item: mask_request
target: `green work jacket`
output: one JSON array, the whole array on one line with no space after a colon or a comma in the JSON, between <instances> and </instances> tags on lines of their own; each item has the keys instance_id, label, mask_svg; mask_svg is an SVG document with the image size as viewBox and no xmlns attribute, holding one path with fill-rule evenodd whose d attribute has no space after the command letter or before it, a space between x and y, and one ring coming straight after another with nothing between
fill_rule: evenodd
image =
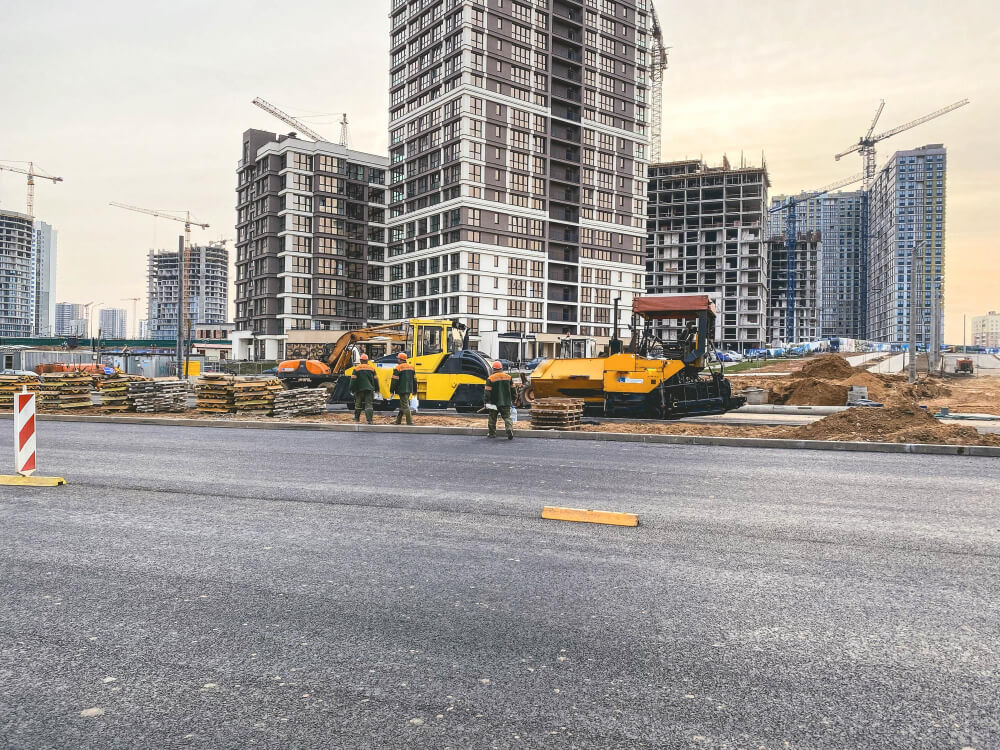
<instances>
[{"instance_id":1,"label":"green work jacket","mask_svg":"<svg viewBox=\"0 0 1000 750\"><path fill-rule=\"evenodd\" d=\"M485 387L484 394L485 403L495 405L499 407L508 407L512 405L513 399L513 390L511 377L507 373L501 372L496 372L488 377Z\"/></svg>"},{"instance_id":2,"label":"green work jacket","mask_svg":"<svg viewBox=\"0 0 1000 750\"><path fill-rule=\"evenodd\" d=\"M416 380L414 367L407 363L402 363L397 365L392 376L391 381L390 392L394 394L412 394L416 392Z\"/></svg>"},{"instance_id":3,"label":"green work jacket","mask_svg":"<svg viewBox=\"0 0 1000 750\"><path fill-rule=\"evenodd\" d=\"M370 363L361 363L354 367L351 377L351 392L356 393L379 390L377 377L375 368Z\"/></svg>"}]
</instances>

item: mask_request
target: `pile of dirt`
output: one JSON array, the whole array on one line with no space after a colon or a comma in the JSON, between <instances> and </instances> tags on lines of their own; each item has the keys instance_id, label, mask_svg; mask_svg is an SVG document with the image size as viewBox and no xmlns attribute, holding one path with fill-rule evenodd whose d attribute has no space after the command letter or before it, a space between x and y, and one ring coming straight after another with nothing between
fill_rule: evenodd
<instances>
[{"instance_id":1,"label":"pile of dirt","mask_svg":"<svg viewBox=\"0 0 1000 750\"><path fill-rule=\"evenodd\" d=\"M855 370L844 358L836 354L821 354L810 359L797 371L790 375L794 378L807 377L831 380L842 380L850 377L854 374Z\"/></svg>"},{"instance_id":2,"label":"pile of dirt","mask_svg":"<svg viewBox=\"0 0 1000 750\"><path fill-rule=\"evenodd\" d=\"M868 388L868 399L881 402L885 401L889 392L891 387L875 374L862 370L841 381L841 384L847 386L862 386Z\"/></svg>"},{"instance_id":3,"label":"pile of dirt","mask_svg":"<svg viewBox=\"0 0 1000 750\"><path fill-rule=\"evenodd\" d=\"M789 431L789 437L811 440L832 440L963 445L1000 445L1000 435L980 435L974 428L946 425L941 423L925 410L911 402L887 406L883 408L858 407L834 414L808 425Z\"/></svg>"},{"instance_id":4,"label":"pile of dirt","mask_svg":"<svg viewBox=\"0 0 1000 750\"><path fill-rule=\"evenodd\" d=\"M780 384L770 389L770 403L788 405L817 406L844 406L847 401L848 386L830 383L810 377L803 377L786 384Z\"/></svg>"}]
</instances>

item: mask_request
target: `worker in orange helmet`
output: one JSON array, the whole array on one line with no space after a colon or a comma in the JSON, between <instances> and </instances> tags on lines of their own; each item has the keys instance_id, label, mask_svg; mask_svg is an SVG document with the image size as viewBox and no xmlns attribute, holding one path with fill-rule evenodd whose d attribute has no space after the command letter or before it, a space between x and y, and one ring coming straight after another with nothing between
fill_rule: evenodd
<instances>
[{"instance_id":1,"label":"worker in orange helmet","mask_svg":"<svg viewBox=\"0 0 1000 750\"><path fill-rule=\"evenodd\" d=\"M378 382L375 368L369 362L368 354L362 354L358 365L353 368L350 386L351 391L355 396L355 404L354 421L359 422L362 409L364 409L366 419L368 424L373 424L374 398L374 393L378 388Z\"/></svg>"},{"instance_id":2,"label":"worker in orange helmet","mask_svg":"<svg viewBox=\"0 0 1000 750\"><path fill-rule=\"evenodd\" d=\"M400 425L405 415L407 425L414 425L410 405L410 399L416 392L416 381L414 367L407 362L407 355L401 351L397 356L398 362L391 379L390 393L398 395L399 401L399 409L395 423Z\"/></svg>"},{"instance_id":3,"label":"worker in orange helmet","mask_svg":"<svg viewBox=\"0 0 1000 750\"><path fill-rule=\"evenodd\" d=\"M502 364L496 360L493 364L493 372L487 379L484 391L484 399L488 414L488 438L495 438L498 415L502 416L504 423L508 440L513 440L513 425L510 412L513 400L513 390L511 376L503 371Z\"/></svg>"}]
</instances>

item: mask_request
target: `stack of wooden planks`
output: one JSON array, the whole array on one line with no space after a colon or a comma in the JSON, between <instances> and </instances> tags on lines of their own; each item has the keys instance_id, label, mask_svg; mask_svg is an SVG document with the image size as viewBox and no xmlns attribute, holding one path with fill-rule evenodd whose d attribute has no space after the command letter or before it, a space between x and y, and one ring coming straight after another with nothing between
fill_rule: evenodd
<instances>
[{"instance_id":1,"label":"stack of wooden planks","mask_svg":"<svg viewBox=\"0 0 1000 750\"><path fill-rule=\"evenodd\" d=\"M307 415L319 414L324 413L329 394L325 388L296 388L275 393L274 397L273 412L273 417L286 418Z\"/></svg>"},{"instance_id":2,"label":"stack of wooden planks","mask_svg":"<svg viewBox=\"0 0 1000 750\"><path fill-rule=\"evenodd\" d=\"M186 382L175 378L162 378L153 380L143 379L131 381L128 385L128 401L130 410L140 413L175 413L185 411L187 406L188 386Z\"/></svg>"},{"instance_id":3,"label":"stack of wooden planks","mask_svg":"<svg viewBox=\"0 0 1000 750\"><path fill-rule=\"evenodd\" d=\"M274 404L275 394L281 392L283 387L279 379L267 377L237 377L226 375L208 374L200 378L196 385L197 401L197 411L205 413L233 413L245 415L250 414L270 414Z\"/></svg>"},{"instance_id":4,"label":"stack of wooden planks","mask_svg":"<svg viewBox=\"0 0 1000 750\"><path fill-rule=\"evenodd\" d=\"M86 373L75 371L45 373L41 375L40 402L41 407L56 409L66 409L83 408L92 406L90 392L93 386L93 378Z\"/></svg>"},{"instance_id":5,"label":"stack of wooden planks","mask_svg":"<svg viewBox=\"0 0 1000 750\"><path fill-rule=\"evenodd\" d=\"M276 394L282 392L283 388L280 380L276 378L239 378L232 385L234 411L238 414L253 414L266 415L270 414L274 406Z\"/></svg>"},{"instance_id":6,"label":"stack of wooden planks","mask_svg":"<svg viewBox=\"0 0 1000 750\"><path fill-rule=\"evenodd\" d=\"M35 375L0 375L0 409L13 411L14 393L21 393L26 387L29 392L37 392L39 388L39 378Z\"/></svg>"},{"instance_id":7,"label":"stack of wooden planks","mask_svg":"<svg viewBox=\"0 0 1000 750\"><path fill-rule=\"evenodd\" d=\"M117 373L110 376L99 378L96 383L101 399L101 406L107 410L116 411L127 411L130 407L128 402L129 388L129 382L139 376L132 376L125 374Z\"/></svg>"},{"instance_id":8,"label":"stack of wooden planks","mask_svg":"<svg viewBox=\"0 0 1000 750\"><path fill-rule=\"evenodd\" d=\"M561 398L541 398L533 401L531 407L531 429L566 430L579 430L582 420L584 403L583 399Z\"/></svg>"},{"instance_id":9,"label":"stack of wooden planks","mask_svg":"<svg viewBox=\"0 0 1000 750\"><path fill-rule=\"evenodd\" d=\"M236 382L236 377L222 374L205 374L196 383L196 410L203 413L229 413L234 411L233 389L232 384Z\"/></svg>"}]
</instances>

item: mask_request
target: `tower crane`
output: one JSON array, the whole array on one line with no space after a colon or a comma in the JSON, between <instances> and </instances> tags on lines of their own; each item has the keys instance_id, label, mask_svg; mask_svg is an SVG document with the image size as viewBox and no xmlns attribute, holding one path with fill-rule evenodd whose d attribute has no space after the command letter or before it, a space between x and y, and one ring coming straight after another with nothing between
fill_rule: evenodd
<instances>
[{"instance_id":1,"label":"tower crane","mask_svg":"<svg viewBox=\"0 0 1000 750\"><path fill-rule=\"evenodd\" d=\"M964 99L921 117L874 136L872 134L884 108L885 102L881 100L868 131L851 147L835 156L835 160L839 161L843 157L856 152L861 154L864 164L864 189L868 190L875 176L876 168L876 157L875 144L890 137L942 116L969 103L969 99Z\"/></svg>"},{"instance_id":2,"label":"tower crane","mask_svg":"<svg viewBox=\"0 0 1000 750\"><path fill-rule=\"evenodd\" d=\"M794 342L795 312L795 251L797 243L797 206L801 204L830 192L863 180L863 172L837 181L817 191L787 197L785 201L769 210L769 214L774 214L781 211L785 212L786 271L787 277L785 321L785 330L786 338L789 343Z\"/></svg>"},{"instance_id":3,"label":"tower crane","mask_svg":"<svg viewBox=\"0 0 1000 750\"><path fill-rule=\"evenodd\" d=\"M176 353L177 359L177 373L180 378L183 371L184 330L189 318L189 314L187 301L190 276L189 268L191 225L205 229L209 228L209 224L197 222L192 220L190 211L167 212L142 208L111 201L109 205L141 213L184 223L184 239L183 250L180 256L178 274L179 281L178 310L178 344ZM175 213L184 213L183 218L175 215Z\"/></svg>"},{"instance_id":4,"label":"tower crane","mask_svg":"<svg viewBox=\"0 0 1000 750\"><path fill-rule=\"evenodd\" d=\"M18 163L26 163L29 165L27 170L20 168L0 164L0 171L7 171L27 175L27 213L33 220L34 216L34 179L37 177L43 179L49 180L55 183L63 181L63 178L50 175L36 169L34 162L15 162Z\"/></svg>"},{"instance_id":5,"label":"tower crane","mask_svg":"<svg viewBox=\"0 0 1000 750\"><path fill-rule=\"evenodd\" d=\"M663 83L668 65L668 54L669 47L665 46L659 20L656 12L655 5L651 4L652 33L650 74L651 90L651 162L658 162L661 157L662 117L662 101Z\"/></svg>"},{"instance_id":6,"label":"tower crane","mask_svg":"<svg viewBox=\"0 0 1000 750\"><path fill-rule=\"evenodd\" d=\"M331 141L310 128L300 121L277 107L257 96L252 103L288 125L297 129L298 132L318 142L331 142ZM339 145L347 147L349 138L348 133L348 121L346 113L337 113L341 115L340 126L340 136Z\"/></svg>"}]
</instances>

